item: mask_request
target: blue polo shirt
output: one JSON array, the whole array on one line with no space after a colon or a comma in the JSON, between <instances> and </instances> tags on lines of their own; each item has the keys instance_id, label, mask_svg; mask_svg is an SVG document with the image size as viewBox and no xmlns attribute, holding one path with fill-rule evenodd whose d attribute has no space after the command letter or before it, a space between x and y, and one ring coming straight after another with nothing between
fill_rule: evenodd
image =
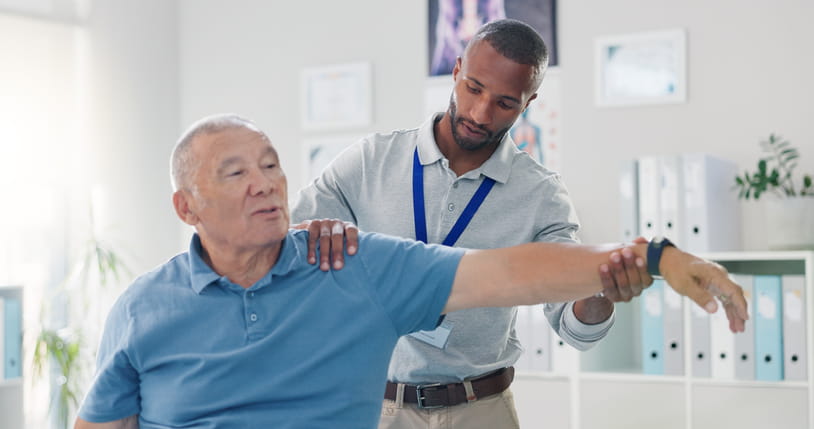
<instances>
[{"instance_id":1,"label":"blue polo shirt","mask_svg":"<svg viewBox=\"0 0 814 429\"><path fill-rule=\"evenodd\" d=\"M289 231L277 262L266 276L246 290L215 273L202 261L200 239L194 236L189 250L135 281L116 302L108 317L98 355L97 373L78 414L82 419L93 422L113 421L138 413L140 428L372 428L377 427L389 359L398 338L407 333L435 328L451 287L463 250L373 234L360 234L359 254L346 258L346 266L340 271L323 272L306 261L307 231Z\"/></svg>"}]
</instances>

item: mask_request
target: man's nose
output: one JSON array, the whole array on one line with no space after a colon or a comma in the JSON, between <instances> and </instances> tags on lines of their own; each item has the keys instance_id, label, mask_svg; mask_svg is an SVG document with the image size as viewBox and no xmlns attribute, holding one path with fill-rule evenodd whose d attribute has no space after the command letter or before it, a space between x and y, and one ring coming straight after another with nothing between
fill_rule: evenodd
<instances>
[{"instance_id":1,"label":"man's nose","mask_svg":"<svg viewBox=\"0 0 814 429\"><path fill-rule=\"evenodd\" d=\"M492 120L492 110L491 103L487 100L481 98L476 101L473 106L470 112L470 115L473 121L474 121L479 125L487 125L491 124Z\"/></svg>"},{"instance_id":2,"label":"man's nose","mask_svg":"<svg viewBox=\"0 0 814 429\"><path fill-rule=\"evenodd\" d=\"M249 191L251 195L258 195L270 193L274 188L274 182L264 170L259 168L255 168L250 171Z\"/></svg>"}]
</instances>

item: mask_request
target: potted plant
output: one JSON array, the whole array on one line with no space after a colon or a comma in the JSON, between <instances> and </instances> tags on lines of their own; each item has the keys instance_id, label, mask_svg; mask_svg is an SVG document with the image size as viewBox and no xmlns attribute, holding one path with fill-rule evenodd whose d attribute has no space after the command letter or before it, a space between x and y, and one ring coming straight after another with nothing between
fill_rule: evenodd
<instances>
[{"instance_id":1,"label":"potted plant","mask_svg":"<svg viewBox=\"0 0 814 429\"><path fill-rule=\"evenodd\" d=\"M49 409L52 425L59 429L67 429L83 395L82 386L88 382L95 362L95 348L101 328L94 319L99 319L99 303L119 292L109 286L118 285L130 273L116 250L92 232L91 236L79 253L79 257L54 295L42 303L41 315L43 329L38 334L33 357L34 375L38 378L45 378L51 382L51 401ZM91 232L94 229L91 215Z\"/></svg>"},{"instance_id":2,"label":"potted plant","mask_svg":"<svg viewBox=\"0 0 814 429\"><path fill-rule=\"evenodd\" d=\"M765 207L768 233L768 248L773 249L814 249L814 187L811 174L804 174L801 179L796 179L794 175L800 156L799 151L788 141L773 133L766 140L759 142L766 155L758 160L757 170L751 173L747 171L735 177L735 186L739 191L739 198L746 200L752 199L759 200L761 196L768 195Z\"/></svg>"}]
</instances>

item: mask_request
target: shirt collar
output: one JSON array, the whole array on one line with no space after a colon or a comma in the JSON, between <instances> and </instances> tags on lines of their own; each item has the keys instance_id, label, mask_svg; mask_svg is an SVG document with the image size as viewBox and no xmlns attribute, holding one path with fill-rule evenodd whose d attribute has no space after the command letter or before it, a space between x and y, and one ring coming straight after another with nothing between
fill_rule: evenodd
<instances>
[{"instance_id":1,"label":"shirt collar","mask_svg":"<svg viewBox=\"0 0 814 429\"><path fill-rule=\"evenodd\" d=\"M199 235L195 233L192 238L188 252L190 272L191 287L198 295L208 286L219 281L223 277L213 271L211 267L205 263L202 257L202 247ZM268 273L254 285L252 285L251 289L261 288L270 284L274 276L279 276L284 275L294 270L297 266L298 261L305 263L306 261L305 256L295 244L291 236L297 231L289 231L283 242L280 254L276 263Z\"/></svg>"},{"instance_id":2,"label":"shirt collar","mask_svg":"<svg viewBox=\"0 0 814 429\"><path fill-rule=\"evenodd\" d=\"M491 178L500 183L505 183L510 175L513 158L518 150L508 131L492 155L478 168L465 174L464 177L468 177L476 178L481 174ZM441 112L433 115L420 126L418 132L418 150L420 163L424 166L432 164L439 161L445 157L441 153L434 136L434 125L445 113Z\"/></svg>"}]
</instances>

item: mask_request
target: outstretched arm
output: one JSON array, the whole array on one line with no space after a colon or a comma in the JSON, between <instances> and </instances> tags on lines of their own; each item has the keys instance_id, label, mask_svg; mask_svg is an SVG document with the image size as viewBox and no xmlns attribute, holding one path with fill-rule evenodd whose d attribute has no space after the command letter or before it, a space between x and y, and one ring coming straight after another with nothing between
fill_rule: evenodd
<instances>
[{"instance_id":1,"label":"outstretched arm","mask_svg":"<svg viewBox=\"0 0 814 429\"><path fill-rule=\"evenodd\" d=\"M502 306L529 305L545 302L559 302L589 297L603 290L603 284L596 268L607 261L611 253L622 249L622 245L598 246L558 243L532 243L508 248L484 250L469 250L462 259L457 270L451 294L444 309L445 313L467 308L486 306ZM746 301L741 288L730 280L727 272L722 266L699 258L673 247L667 247L663 252L659 267L664 278L677 292L688 297L709 312L715 312L718 306L714 299L715 295L722 299L733 332L743 331L745 321L748 317ZM647 262L647 244L634 244L626 247Z\"/></svg>"}]
</instances>

